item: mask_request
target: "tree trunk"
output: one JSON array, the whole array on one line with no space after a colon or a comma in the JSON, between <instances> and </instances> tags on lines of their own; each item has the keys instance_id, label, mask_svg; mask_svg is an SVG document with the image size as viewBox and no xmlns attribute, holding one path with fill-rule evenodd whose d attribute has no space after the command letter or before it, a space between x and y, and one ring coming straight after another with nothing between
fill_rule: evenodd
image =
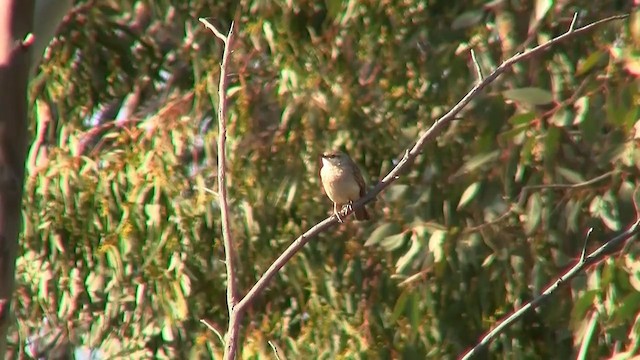
<instances>
[{"instance_id":1,"label":"tree trunk","mask_svg":"<svg viewBox=\"0 0 640 360\"><path fill-rule=\"evenodd\" d=\"M21 206L25 169L25 161L27 150L27 89L30 58L29 47L31 41L22 42L32 29L33 15L33 1L17 0L0 0L0 360L5 358L9 325L14 321L9 310L15 284L15 264L18 246L18 237L22 225Z\"/></svg>"}]
</instances>

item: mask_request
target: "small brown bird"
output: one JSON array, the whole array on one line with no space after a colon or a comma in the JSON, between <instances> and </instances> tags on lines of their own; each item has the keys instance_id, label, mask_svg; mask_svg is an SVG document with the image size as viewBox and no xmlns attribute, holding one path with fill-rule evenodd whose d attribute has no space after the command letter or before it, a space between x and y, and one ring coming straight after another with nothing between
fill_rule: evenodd
<instances>
[{"instance_id":1,"label":"small brown bird","mask_svg":"<svg viewBox=\"0 0 640 360\"><path fill-rule=\"evenodd\" d=\"M327 195L334 204L334 213L340 222L342 222L337 208L341 209L346 205L350 205L366 194L366 186L364 180L358 167L347 154L339 151L330 151L321 155L322 166L320 172L321 181ZM369 216L365 208L362 207L354 211L356 220L368 220Z\"/></svg>"}]
</instances>

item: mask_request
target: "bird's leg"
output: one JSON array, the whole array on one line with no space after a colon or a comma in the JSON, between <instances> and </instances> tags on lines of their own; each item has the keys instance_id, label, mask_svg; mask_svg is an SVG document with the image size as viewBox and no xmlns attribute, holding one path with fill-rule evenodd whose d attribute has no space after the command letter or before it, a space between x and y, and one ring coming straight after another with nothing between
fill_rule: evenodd
<instances>
[{"instance_id":1,"label":"bird's leg","mask_svg":"<svg viewBox=\"0 0 640 360\"><path fill-rule=\"evenodd\" d=\"M352 208L353 201L350 200L348 204L347 205L347 210L349 211L353 211L353 206Z\"/></svg>"},{"instance_id":2,"label":"bird's leg","mask_svg":"<svg viewBox=\"0 0 640 360\"><path fill-rule=\"evenodd\" d=\"M340 217L339 212L337 210L337 203L334 203L334 213L340 223L342 223L343 222L341 218Z\"/></svg>"},{"instance_id":3,"label":"bird's leg","mask_svg":"<svg viewBox=\"0 0 640 360\"><path fill-rule=\"evenodd\" d=\"M348 212L352 210L351 201L349 203L345 204L342 205L341 212L340 212L343 216L347 214Z\"/></svg>"}]
</instances>

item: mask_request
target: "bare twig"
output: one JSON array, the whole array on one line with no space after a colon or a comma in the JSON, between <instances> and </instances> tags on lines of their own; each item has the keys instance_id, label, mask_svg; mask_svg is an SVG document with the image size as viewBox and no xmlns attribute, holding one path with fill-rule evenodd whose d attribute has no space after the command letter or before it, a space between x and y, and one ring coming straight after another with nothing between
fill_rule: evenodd
<instances>
[{"instance_id":1,"label":"bare twig","mask_svg":"<svg viewBox=\"0 0 640 360\"><path fill-rule=\"evenodd\" d=\"M472 48L470 51L473 64L476 72L477 82L481 82L483 79L484 77L481 68L477 59L475 51Z\"/></svg>"},{"instance_id":2,"label":"bare twig","mask_svg":"<svg viewBox=\"0 0 640 360\"><path fill-rule=\"evenodd\" d=\"M538 307L546 300L561 286L579 274L588 266L597 262L606 256L611 254L617 250L624 242L640 232L640 218L638 218L627 230L607 242L599 248L591 253L583 259L581 259L571 268L567 271L556 281L551 285L540 295L504 319L500 321L498 325L486 335L484 336L478 344L464 355L461 359L466 360L478 354L494 339L507 328L520 318L527 312Z\"/></svg>"},{"instance_id":3,"label":"bare twig","mask_svg":"<svg viewBox=\"0 0 640 360\"><path fill-rule=\"evenodd\" d=\"M213 32L215 36L219 38L221 40L227 45L228 39L230 38L231 32L233 28L233 22L231 28L230 33L226 36L223 34L205 18L199 18L199 21L204 24L206 28ZM224 57L223 60L224 62Z\"/></svg>"},{"instance_id":4,"label":"bare twig","mask_svg":"<svg viewBox=\"0 0 640 360\"><path fill-rule=\"evenodd\" d=\"M271 347L274 353L276 360L280 360L280 357L279 357L277 348L273 343L272 341L268 341L268 343Z\"/></svg>"},{"instance_id":5,"label":"bare twig","mask_svg":"<svg viewBox=\"0 0 640 360\"><path fill-rule=\"evenodd\" d=\"M218 113L219 126L218 143L218 192L221 216L223 243L225 251L225 257L227 276L227 295L228 311L230 316L226 342L224 358L233 360L237 351L242 313L234 310L238 301L238 295L235 265L236 255L230 228L230 219L226 185L226 169L227 97L226 92L228 83L227 74L227 67L229 56L232 50L235 21L231 25L226 37L204 18L198 19L219 38L224 42L224 50L220 69L218 93L219 98Z\"/></svg>"},{"instance_id":6,"label":"bare twig","mask_svg":"<svg viewBox=\"0 0 640 360\"><path fill-rule=\"evenodd\" d=\"M216 328L206 320L204 319L200 319L200 322L203 324L216 335L224 347L225 343L224 338Z\"/></svg>"},{"instance_id":7,"label":"bare twig","mask_svg":"<svg viewBox=\"0 0 640 360\"><path fill-rule=\"evenodd\" d=\"M588 241L593 231L593 228L589 228L589 229L585 237L583 246L579 262L584 262L585 258L586 258L587 248Z\"/></svg>"},{"instance_id":8,"label":"bare twig","mask_svg":"<svg viewBox=\"0 0 640 360\"><path fill-rule=\"evenodd\" d=\"M578 12L575 12L571 23L568 31L570 32L574 31L575 27L577 23L578 16Z\"/></svg>"}]
</instances>

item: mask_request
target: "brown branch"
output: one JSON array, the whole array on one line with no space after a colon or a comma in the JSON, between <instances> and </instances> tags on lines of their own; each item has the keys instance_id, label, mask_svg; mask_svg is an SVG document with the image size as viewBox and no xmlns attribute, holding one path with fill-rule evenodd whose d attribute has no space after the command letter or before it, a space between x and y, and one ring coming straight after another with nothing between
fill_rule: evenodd
<instances>
[{"instance_id":1,"label":"brown branch","mask_svg":"<svg viewBox=\"0 0 640 360\"><path fill-rule=\"evenodd\" d=\"M238 301L238 295L235 264L236 258L235 250L230 229L230 220L226 182L226 165L227 105L227 88L228 84L227 73L227 68L229 56L232 51L235 21L231 25L226 37L204 18L198 19L224 43L224 49L220 69L218 93L219 100L218 111L219 130L218 139L218 192L221 214L222 232L227 275L227 295L228 311L230 316L224 358L233 360L237 352L239 338L240 322L242 313L234 310Z\"/></svg>"},{"instance_id":2,"label":"brown branch","mask_svg":"<svg viewBox=\"0 0 640 360\"><path fill-rule=\"evenodd\" d=\"M540 295L504 319L500 321L498 325L486 335L481 340L478 344L461 357L462 360L466 360L480 353L488 344L517 320L521 318L525 313L540 306L546 300L558 289L564 284L582 272L586 267L599 261L603 258L615 252L624 242L640 232L640 216L625 232L624 232L610 240L587 256L584 256L585 251L578 262L561 276Z\"/></svg>"},{"instance_id":3,"label":"brown branch","mask_svg":"<svg viewBox=\"0 0 640 360\"><path fill-rule=\"evenodd\" d=\"M535 190L548 189L554 190L569 189L573 190L586 188L610 177L613 175L617 174L620 170L613 170L598 176L594 178L580 183L572 184L550 184L534 185L526 186L522 189L525 193L531 190Z\"/></svg>"},{"instance_id":4,"label":"brown branch","mask_svg":"<svg viewBox=\"0 0 640 360\"><path fill-rule=\"evenodd\" d=\"M33 46L33 16L34 6L33 1L9 0L0 2L0 359L11 358L6 352L9 327L12 323L11 300L14 296L15 280L15 265L19 247L18 242L20 231L22 227L22 203L28 142L30 137L28 131L28 106L27 101L28 75L31 52L29 48Z\"/></svg>"}]
</instances>

